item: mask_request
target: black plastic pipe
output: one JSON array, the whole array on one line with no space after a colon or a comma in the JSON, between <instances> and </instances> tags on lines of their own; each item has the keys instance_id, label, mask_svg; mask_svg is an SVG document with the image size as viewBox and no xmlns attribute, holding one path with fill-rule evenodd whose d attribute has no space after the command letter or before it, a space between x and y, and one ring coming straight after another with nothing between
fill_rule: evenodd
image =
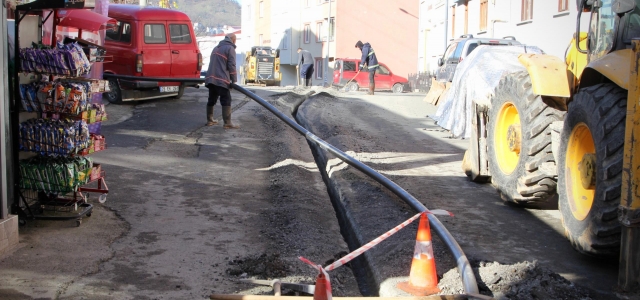
<instances>
[{"instance_id":1,"label":"black plastic pipe","mask_svg":"<svg viewBox=\"0 0 640 300\"><path fill-rule=\"evenodd\" d=\"M292 120L266 101L238 84L233 83L229 86L257 102L303 136L308 140L313 142L322 148L336 156L346 163L354 167L386 187L412 207L415 211L422 212L427 211L427 208L410 194L395 183L366 165L319 138L296 122ZM456 260L458 270L461 275L464 289L467 294L480 294L475 276L468 260L461 248L450 233L439 220L438 218L431 214L427 214L431 226L446 245ZM135 76L119 75L104 73L104 79L112 78L129 80L148 81L185 82L204 83L205 80L201 78L179 78L157 77L141 77Z\"/></svg>"},{"instance_id":2,"label":"black plastic pipe","mask_svg":"<svg viewBox=\"0 0 640 300\"><path fill-rule=\"evenodd\" d=\"M415 211L422 212L427 211L427 208L410 194L398 185L381 174L330 144L324 141L285 115L263 99L241 86L232 82L231 87L236 90L257 102L301 134L308 140L313 142L325 150L339 157L341 160L359 170L386 187L412 207ZM454 257L456 259L458 270L461 275L465 292L469 294L479 294L479 291L474 273L466 256L458 244L453 237L439 220L438 218L431 214L428 214L428 218L432 227L447 246Z\"/></svg>"}]
</instances>

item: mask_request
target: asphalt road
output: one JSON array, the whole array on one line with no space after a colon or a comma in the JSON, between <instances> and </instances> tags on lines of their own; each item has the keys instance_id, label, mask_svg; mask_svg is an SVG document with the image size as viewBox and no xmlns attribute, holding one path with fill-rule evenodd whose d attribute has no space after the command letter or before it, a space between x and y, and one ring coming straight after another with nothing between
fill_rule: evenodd
<instances>
[{"instance_id":1,"label":"asphalt road","mask_svg":"<svg viewBox=\"0 0 640 300\"><path fill-rule=\"evenodd\" d=\"M314 271L294 259L301 254L315 261L324 262L348 252L335 216L324 185L303 137L298 137L255 103L234 92L234 121L242 127L238 131L223 130L221 126L203 127L206 90L189 89L182 100L165 99L108 106L109 120L103 126L103 133L107 138L108 150L91 156L106 169L110 190L107 202L101 205L91 198L96 207L94 214L77 229L72 222L32 221L20 229L20 248L7 257L0 258L0 299L148 299L205 298L212 293L266 294L270 289L238 283L236 279L259 272L243 265L257 257L253 267L278 266L289 281L310 282ZM471 259L509 264L534 260L575 283L593 290L602 297L611 297L616 283L617 264L583 256L574 251L563 236L559 214L554 210L534 210L505 205L490 185L479 185L468 181L461 170L461 160L468 141L452 139L426 116L437 109L421 100L425 95L378 93L374 97L357 92L343 95L324 106L314 111L313 103L306 109L309 119L318 120L316 134L380 170L431 208L447 209L457 215L444 223ZM361 295L347 268L338 276L341 283L337 295L352 296ZM287 89L252 88L260 95L267 97ZM291 104L272 99L283 112L290 113ZM382 228L372 228L364 235L376 237ZM299 231L297 238L291 240L292 231ZM408 266L398 266L403 271L408 275ZM269 257L279 251L284 257ZM281 215L294 215L284 221ZM221 121L219 108L215 116Z\"/></svg>"}]
</instances>

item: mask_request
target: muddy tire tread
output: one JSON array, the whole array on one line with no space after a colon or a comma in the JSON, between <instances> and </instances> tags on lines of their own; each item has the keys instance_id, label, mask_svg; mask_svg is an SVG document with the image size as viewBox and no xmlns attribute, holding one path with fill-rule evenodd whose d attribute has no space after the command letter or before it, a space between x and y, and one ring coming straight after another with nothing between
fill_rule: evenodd
<instances>
[{"instance_id":1,"label":"muddy tire tread","mask_svg":"<svg viewBox=\"0 0 640 300\"><path fill-rule=\"evenodd\" d=\"M569 105L569 113L565 121L565 127L562 134L562 143L559 163L563 163L566 159L566 143L575 122L585 122L591 131L596 149L596 189L592 208L588 216L582 221L575 220L572 215L568 204L565 179L565 168L559 167L559 205L567 237L576 250L585 254L597 256L615 256L619 254L620 236L620 225L616 215L620 201L620 194L626 108L627 91L611 83L605 83L581 89ZM590 121L589 116L593 117Z\"/></svg>"},{"instance_id":2,"label":"muddy tire tread","mask_svg":"<svg viewBox=\"0 0 640 300\"><path fill-rule=\"evenodd\" d=\"M547 106L538 96L533 94L532 87L528 72L522 71L504 76L495 91L495 96L492 102L493 109L490 113L488 131L495 130L495 117L503 103L510 101L517 107L521 120L522 148L518 165L510 175L503 174L498 165L493 148L493 132L488 132L489 158L490 173L492 174L492 181L497 188L503 200L530 206L544 203L556 192L556 182L553 176L538 170L539 166L547 162L555 162L553 158L550 134L552 122L561 120L564 113Z\"/></svg>"}]
</instances>

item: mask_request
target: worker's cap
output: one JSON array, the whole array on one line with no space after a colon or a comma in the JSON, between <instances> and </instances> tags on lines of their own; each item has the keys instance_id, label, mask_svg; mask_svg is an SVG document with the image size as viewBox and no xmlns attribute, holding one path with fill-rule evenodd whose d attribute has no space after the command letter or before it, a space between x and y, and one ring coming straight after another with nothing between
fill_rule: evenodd
<instances>
[{"instance_id":1,"label":"worker's cap","mask_svg":"<svg viewBox=\"0 0 640 300\"><path fill-rule=\"evenodd\" d=\"M360 48L362 48L364 44L359 40L356 44L355 47Z\"/></svg>"}]
</instances>

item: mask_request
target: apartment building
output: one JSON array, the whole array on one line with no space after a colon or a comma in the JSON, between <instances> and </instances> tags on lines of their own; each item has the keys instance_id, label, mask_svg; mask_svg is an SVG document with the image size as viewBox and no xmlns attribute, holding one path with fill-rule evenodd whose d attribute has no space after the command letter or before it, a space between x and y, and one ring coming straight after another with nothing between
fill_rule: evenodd
<instances>
[{"instance_id":1,"label":"apartment building","mask_svg":"<svg viewBox=\"0 0 640 300\"><path fill-rule=\"evenodd\" d=\"M420 17L418 38L419 42L418 71L434 71L437 67L437 58L442 55L450 40L465 34L471 34L477 37L501 38L507 36L513 36L523 44L537 46L548 54L562 57L576 29L577 12L574 1L566 0L549 0L543 1L523 0L419 0L419 7ZM582 30L586 30L588 25L588 19L584 14L581 22Z\"/></svg>"},{"instance_id":2,"label":"apartment building","mask_svg":"<svg viewBox=\"0 0 640 300\"><path fill-rule=\"evenodd\" d=\"M418 44L415 38L418 32L418 3L412 0L293 0L244 0L242 11L242 27L247 41L253 41L253 45L264 45L280 49L281 69L283 76L282 85L295 85L297 81L296 65L298 59L297 48L302 48L311 52L315 59L313 85L331 84L334 58L360 58L360 51L354 47L358 39L372 44L380 61L386 64L396 73L405 77L410 73L415 73Z\"/></svg>"}]
</instances>

